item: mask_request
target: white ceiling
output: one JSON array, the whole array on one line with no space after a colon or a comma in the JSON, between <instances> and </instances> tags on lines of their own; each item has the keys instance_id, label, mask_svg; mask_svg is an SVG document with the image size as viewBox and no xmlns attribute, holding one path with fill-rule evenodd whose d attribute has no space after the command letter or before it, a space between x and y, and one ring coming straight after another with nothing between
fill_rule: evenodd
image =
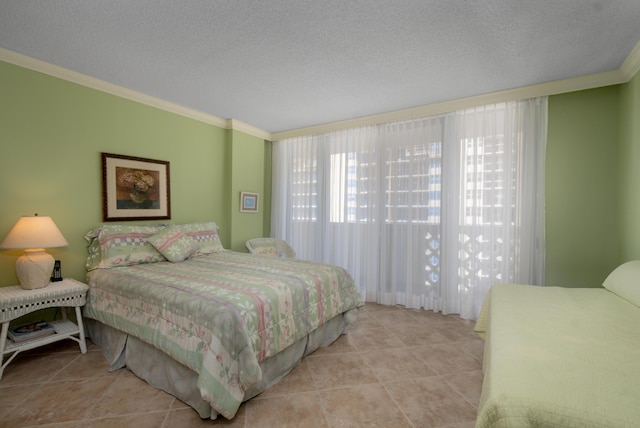
<instances>
[{"instance_id":1,"label":"white ceiling","mask_svg":"<svg viewBox=\"0 0 640 428\"><path fill-rule=\"evenodd\" d=\"M640 40L640 0L206 0L0 0L0 47L223 119L232 118L272 133L426 105L509 89L618 69Z\"/></svg>"}]
</instances>

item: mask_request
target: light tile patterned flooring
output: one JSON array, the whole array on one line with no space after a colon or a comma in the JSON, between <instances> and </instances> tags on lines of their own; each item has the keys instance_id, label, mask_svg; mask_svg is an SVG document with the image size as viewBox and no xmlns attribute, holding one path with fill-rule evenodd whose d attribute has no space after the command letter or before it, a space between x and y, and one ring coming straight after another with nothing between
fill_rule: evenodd
<instances>
[{"instance_id":1,"label":"light tile patterned flooring","mask_svg":"<svg viewBox=\"0 0 640 428\"><path fill-rule=\"evenodd\" d=\"M99 348L91 343L87 354L80 354L77 344L69 340L21 354L7 366L0 384L0 427L48 426L55 427L230 427L473 427L483 379L481 368L483 343L473 332L473 322L431 312L368 304L360 314L357 326L330 346L319 350L309 356L281 382L243 405L233 420L201 420L195 411L170 395L149 386L125 369L110 373Z\"/></svg>"}]
</instances>

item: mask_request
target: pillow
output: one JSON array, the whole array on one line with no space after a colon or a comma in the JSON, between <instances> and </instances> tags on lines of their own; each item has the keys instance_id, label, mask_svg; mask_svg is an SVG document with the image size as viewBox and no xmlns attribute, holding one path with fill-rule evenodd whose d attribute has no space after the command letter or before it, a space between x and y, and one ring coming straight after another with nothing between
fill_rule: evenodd
<instances>
[{"instance_id":1,"label":"pillow","mask_svg":"<svg viewBox=\"0 0 640 428\"><path fill-rule=\"evenodd\" d=\"M635 260L624 263L614 270L605 280L603 284L605 288L637 306L640 306L640 260Z\"/></svg>"},{"instance_id":2,"label":"pillow","mask_svg":"<svg viewBox=\"0 0 640 428\"><path fill-rule=\"evenodd\" d=\"M196 242L190 237L186 235L176 226L169 226L148 238L147 241L167 259L171 262L179 262L184 260L192 254L197 248Z\"/></svg>"},{"instance_id":3,"label":"pillow","mask_svg":"<svg viewBox=\"0 0 640 428\"><path fill-rule=\"evenodd\" d=\"M85 265L86 270L89 271L96 269L100 265L101 257L99 241L97 238L100 231L101 227L88 231L83 238L89 242L87 259Z\"/></svg>"},{"instance_id":4,"label":"pillow","mask_svg":"<svg viewBox=\"0 0 640 428\"><path fill-rule=\"evenodd\" d=\"M106 268L156 262L165 260L164 256L155 249L147 240L147 239L166 227L163 225L149 226L105 225L86 234L85 238L90 242L89 249L89 256L86 263L87 271L99 268Z\"/></svg>"},{"instance_id":5,"label":"pillow","mask_svg":"<svg viewBox=\"0 0 640 428\"><path fill-rule=\"evenodd\" d=\"M220 252L224 250L219 237L218 231L218 227L215 222L205 222L203 223L193 223L178 225L177 228L192 239L196 245L196 250L190 255L193 257Z\"/></svg>"},{"instance_id":6,"label":"pillow","mask_svg":"<svg viewBox=\"0 0 640 428\"><path fill-rule=\"evenodd\" d=\"M279 256L277 252L276 248L273 244L272 246L258 246L254 248L254 254L262 255L267 256L277 257Z\"/></svg>"},{"instance_id":7,"label":"pillow","mask_svg":"<svg viewBox=\"0 0 640 428\"><path fill-rule=\"evenodd\" d=\"M277 257L278 254L274 238L255 238L250 240L251 252L255 254L267 256Z\"/></svg>"}]
</instances>

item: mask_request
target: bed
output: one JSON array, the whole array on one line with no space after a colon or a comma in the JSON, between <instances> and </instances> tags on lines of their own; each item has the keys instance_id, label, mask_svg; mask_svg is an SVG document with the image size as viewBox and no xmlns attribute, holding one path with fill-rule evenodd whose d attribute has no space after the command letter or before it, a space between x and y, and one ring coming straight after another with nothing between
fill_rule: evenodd
<instances>
[{"instance_id":1,"label":"bed","mask_svg":"<svg viewBox=\"0 0 640 428\"><path fill-rule=\"evenodd\" d=\"M85 237L90 244L87 262L89 292L83 312L89 337L101 347L113 370L126 367L152 385L168 392L194 408L202 418L214 419L219 415L232 419L241 403L253 397L278 381L297 365L302 358L320 347L331 344L352 325L363 302L351 276L340 267L295 259L273 258L225 250L220 243L217 224L210 222L182 225L162 225L140 226L105 225L88 233Z\"/></svg>"},{"instance_id":2,"label":"bed","mask_svg":"<svg viewBox=\"0 0 640 428\"><path fill-rule=\"evenodd\" d=\"M640 423L640 260L622 264L608 276L604 283L604 288L578 288L544 287L510 284L492 285L474 329L485 339L483 366L484 378L476 427L632 427Z\"/></svg>"}]
</instances>

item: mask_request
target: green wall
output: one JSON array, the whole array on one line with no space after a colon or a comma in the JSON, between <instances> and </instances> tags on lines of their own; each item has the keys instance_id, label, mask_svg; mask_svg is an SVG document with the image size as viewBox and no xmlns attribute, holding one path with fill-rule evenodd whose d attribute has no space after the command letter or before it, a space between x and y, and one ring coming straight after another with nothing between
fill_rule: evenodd
<instances>
[{"instance_id":1,"label":"green wall","mask_svg":"<svg viewBox=\"0 0 640 428\"><path fill-rule=\"evenodd\" d=\"M102 223L100 151L170 161L172 221L179 223L214 220L220 225L223 246L245 252L244 242L250 237L269 235L270 203L271 145L260 138L235 130L227 130L6 63L0 62L0 240L5 236L21 215L51 215L69 242L69 247L48 250L63 262L63 275L81 280L85 277L84 264L86 245L82 234ZM596 287L617 264L640 256L640 138L640 78L637 74L628 84L552 96L549 100L549 126L546 173L547 272L546 284L553 285ZM21 251L0 251L0 286L16 284L14 264ZM239 213L240 191L260 192L260 208L257 214Z\"/></svg>"},{"instance_id":2,"label":"green wall","mask_svg":"<svg viewBox=\"0 0 640 428\"><path fill-rule=\"evenodd\" d=\"M270 202L265 197L265 183L271 180L265 180L265 150L267 143L263 140L241 132L230 130L228 139L229 145L228 152L230 156L228 165L230 169L230 193L227 205L231 207L230 226L232 237L229 248L235 251L247 251L245 243L248 239L257 237L268 236L264 229L265 212L270 209ZM240 212L240 193L244 192L259 193L258 202L258 211L254 213Z\"/></svg>"},{"instance_id":3,"label":"green wall","mask_svg":"<svg viewBox=\"0 0 640 428\"><path fill-rule=\"evenodd\" d=\"M608 87L553 96L549 98L549 126L547 152L546 191L546 284L551 285L598 287L616 266L626 261L640 258L640 72L627 83Z\"/></svg>"},{"instance_id":4,"label":"green wall","mask_svg":"<svg viewBox=\"0 0 640 428\"><path fill-rule=\"evenodd\" d=\"M549 112L546 169L546 284L574 287L597 287L620 261L618 226L618 181L620 126L620 86L608 87L553 96L549 98Z\"/></svg>"},{"instance_id":5,"label":"green wall","mask_svg":"<svg viewBox=\"0 0 640 428\"><path fill-rule=\"evenodd\" d=\"M223 246L240 250L239 244L245 230L256 236L263 236L263 216L239 216L237 203L229 205L232 195L237 189L258 190L264 185L264 141L259 138L214 126L0 61L0 241L4 238L21 215L51 215L69 243L68 247L48 250L54 257L61 260L63 276L84 280L86 245L82 235L102 223L101 172L100 153L105 152L170 161L172 222L179 223L202 221L216 221L220 227ZM17 284L13 266L21 251L0 250L0 286ZM236 236L232 224L240 235Z\"/></svg>"},{"instance_id":6,"label":"green wall","mask_svg":"<svg viewBox=\"0 0 640 428\"><path fill-rule=\"evenodd\" d=\"M636 73L635 77L628 83L621 86L622 97L621 128L620 179L619 193L621 202L619 228L618 232L621 238L621 262L640 258L640 73Z\"/></svg>"}]
</instances>

